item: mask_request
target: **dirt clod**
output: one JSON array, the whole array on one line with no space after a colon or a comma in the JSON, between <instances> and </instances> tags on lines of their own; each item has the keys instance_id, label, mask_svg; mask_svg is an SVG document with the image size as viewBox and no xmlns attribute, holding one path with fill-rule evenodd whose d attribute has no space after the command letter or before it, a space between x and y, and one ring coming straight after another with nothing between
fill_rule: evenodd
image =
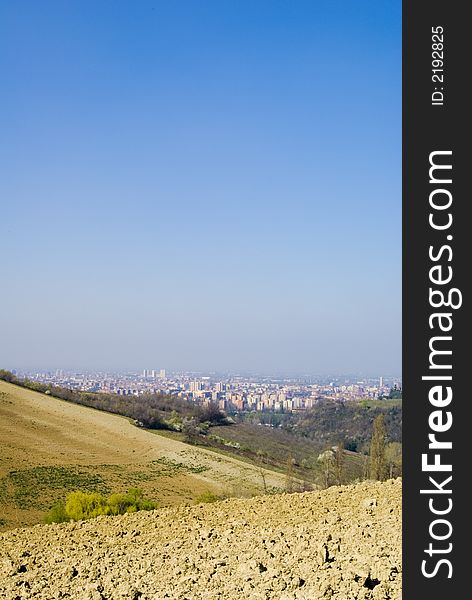
<instances>
[{"instance_id":1,"label":"dirt clod","mask_svg":"<svg viewBox=\"0 0 472 600\"><path fill-rule=\"evenodd\" d=\"M157 600L317 600L401 600L401 482L396 480L383 483L369 482L322 491L228 500L200 506L183 506L115 517L102 517L84 522L42 526L10 531L0 535L0 597L9 600L68 598L83 600L91 598Z\"/></svg>"}]
</instances>

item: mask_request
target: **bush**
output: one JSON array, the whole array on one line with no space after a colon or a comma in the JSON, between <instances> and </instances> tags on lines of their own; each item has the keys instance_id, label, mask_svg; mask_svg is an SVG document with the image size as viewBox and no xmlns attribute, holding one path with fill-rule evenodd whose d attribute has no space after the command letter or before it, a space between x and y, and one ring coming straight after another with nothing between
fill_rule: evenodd
<instances>
[{"instance_id":1,"label":"bush","mask_svg":"<svg viewBox=\"0 0 472 600\"><path fill-rule=\"evenodd\" d=\"M0 369L0 379L10 383L16 383L17 379L11 372L3 369Z\"/></svg>"},{"instance_id":2,"label":"bush","mask_svg":"<svg viewBox=\"0 0 472 600\"><path fill-rule=\"evenodd\" d=\"M70 519L66 512L64 502L58 502L52 507L47 515L46 514L45 521L47 523L60 523L69 521Z\"/></svg>"},{"instance_id":3,"label":"bush","mask_svg":"<svg viewBox=\"0 0 472 600\"><path fill-rule=\"evenodd\" d=\"M217 495L210 491L206 491L199 496L195 499L195 504L207 503L211 503L216 502L223 499L222 497Z\"/></svg>"},{"instance_id":4,"label":"bush","mask_svg":"<svg viewBox=\"0 0 472 600\"><path fill-rule=\"evenodd\" d=\"M135 512L142 510L152 510L156 507L154 503L143 498L143 494L142 490L135 488L131 488L127 494L113 494L108 498L106 510L108 511L104 514L114 515Z\"/></svg>"},{"instance_id":5,"label":"bush","mask_svg":"<svg viewBox=\"0 0 472 600\"><path fill-rule=\"evenodd\" d=\"M46 523L55 523L84 520L96 517L100 515L117 515L127 513L136 512L140 510L152 510L156 508L156 504L150 500L144 499L142 490L136 488L132 488L125 494L116 493L106 498L100 494L96 493L86 493L79 491L73 492L68 495L65 505L61 502L53 506L45 518Z\"/></svg>"},{"instance_id":6,"label":"bush","mask_svg":"<svg viewBox=\"0 0 472 600\"><path fill-rule=\"evenodd\" d=\"M70 519L76 521L92 518L106 513L107 500L103 496L97 493L86 493L78 491L70 493L66 501L65 510Z\"/></svg>"}]
</instances>

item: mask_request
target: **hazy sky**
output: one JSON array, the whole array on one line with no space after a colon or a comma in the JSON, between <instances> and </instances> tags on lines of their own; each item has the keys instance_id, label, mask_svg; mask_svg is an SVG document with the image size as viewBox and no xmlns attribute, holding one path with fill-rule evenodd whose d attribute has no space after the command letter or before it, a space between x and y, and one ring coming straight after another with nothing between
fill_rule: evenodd
<instances>
[{"instance_id":1,"label":"hazy sky","mask_svg":"<svg viewBox=\"0 0 472 600\"><path fill-rule=\"evenodd\" d=\"M0 5L0 198L1 206L0 253L3 265L0 289L0 368L151 368L309 373L330 372L401 373L401 1L308 0L66 1L4 1Z\"/></svg>"}]
</instances>

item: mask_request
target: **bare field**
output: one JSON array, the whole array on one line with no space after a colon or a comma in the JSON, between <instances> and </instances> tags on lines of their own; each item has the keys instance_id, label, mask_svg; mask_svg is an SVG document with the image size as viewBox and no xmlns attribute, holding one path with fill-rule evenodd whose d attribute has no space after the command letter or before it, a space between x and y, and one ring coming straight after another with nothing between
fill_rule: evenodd
<instances>
[{"instance_id":1,"label":"bare field","mask_svg":"<svg viewBox=\"0 0 472 600\"><path fill-rule=\"evenodd\" d=\"M98 491L104 493L125 491L131 487L141 487L147 496L165 506L191 502L203 492L209 490L220 494L237 495L251 495L262 491L263 483L260 470L252 465L137 428L128 419L73 404L0 381L0 530L38 523L53 503L64 498L71 490ZM268 487L284 488L285 477L271 471L265 472Z\"/></svg>"},{"instance_id":2,"label":"bare field","mask_svg":"<svg viewBox=\"0 0 472 600\"><path fill-rule=\"evenodd\" d=\"M391 480L384 483L364 482L355 486L332 487L324 491L264 496L248 499L231 499L206 505L172 507L159 510L57 525L39 526L0 534L0 596L18 600L63 598L112 600L138 598L142 600L355 600L401 600L402 583L401 540L401 480Z\"/></svg>"}]
</instances>

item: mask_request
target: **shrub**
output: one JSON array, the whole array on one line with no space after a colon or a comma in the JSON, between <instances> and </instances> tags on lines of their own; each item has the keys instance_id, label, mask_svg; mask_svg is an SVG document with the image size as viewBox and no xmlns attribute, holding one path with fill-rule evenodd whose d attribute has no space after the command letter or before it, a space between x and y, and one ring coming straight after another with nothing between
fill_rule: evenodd
<instances>
[{"instance_id":1,"label":"shrub","mask_svg":"<svg viewBox=\"0 0 472 600\"><path fill-rule=\"evenodd\" d=\"M65 505L62 503L58 503L53 506L45 518L46 523L58 523L72 520L76 521L88 519L101 515L117 515L127 513L136 512L140 510L152 510L156 508L156 504L150 500L144 499L142 490L135 488L131 488L126 494L116 493L106 498L100 494L96 493L86 493L79 491L73 492L68 495Z\"/></svg>"},{"instance_id":2,"label":"shrub","mask_svg":"<svg viewBox=\"0 0 472 600\"><path fill-rule=\"evenodd\" d=\"M127 494L114 494L109 497L107 502L106 513L104 513L114 515L135 512L142 510L152 510L156 507L154 503L143 498L143 491L137 488L131 488Z\"/></svg>"},{"instance_id":3,"label":"shrub","mask_svg":"<svg viewBox=\"0 0 472 600\"><path fill-rule=\"evenodd\" d=\"M207 503L211 503L216 502L223 499L222 497L217 495L210 491L206 491L199 496L195 499L195 504Z\"/></svg>"},{"instance_id":4,"label":"shrub","mask_svg":"<svg viewBox=\"0 0 472 600\"><path fill-rule=\"evenodd\" d=\"M52 507L47 515L46 514L45 521L47 523L59 523L66 522L70 520L66 512L64 502L58 502Z\"/></svg>"},{"instance_id":5,"label":"shrub","mask_svg":"<svg viewBox=\"0 0 472 600\"><path fill-rule=\"evenodd\" d=\"M107 501L103 496L97 493L86 493L78 491L76 492L72 492L67 498L65 507L66 513L70 519L76 521L92 518L106 513Z\"/></svg>"}]
</instances>

